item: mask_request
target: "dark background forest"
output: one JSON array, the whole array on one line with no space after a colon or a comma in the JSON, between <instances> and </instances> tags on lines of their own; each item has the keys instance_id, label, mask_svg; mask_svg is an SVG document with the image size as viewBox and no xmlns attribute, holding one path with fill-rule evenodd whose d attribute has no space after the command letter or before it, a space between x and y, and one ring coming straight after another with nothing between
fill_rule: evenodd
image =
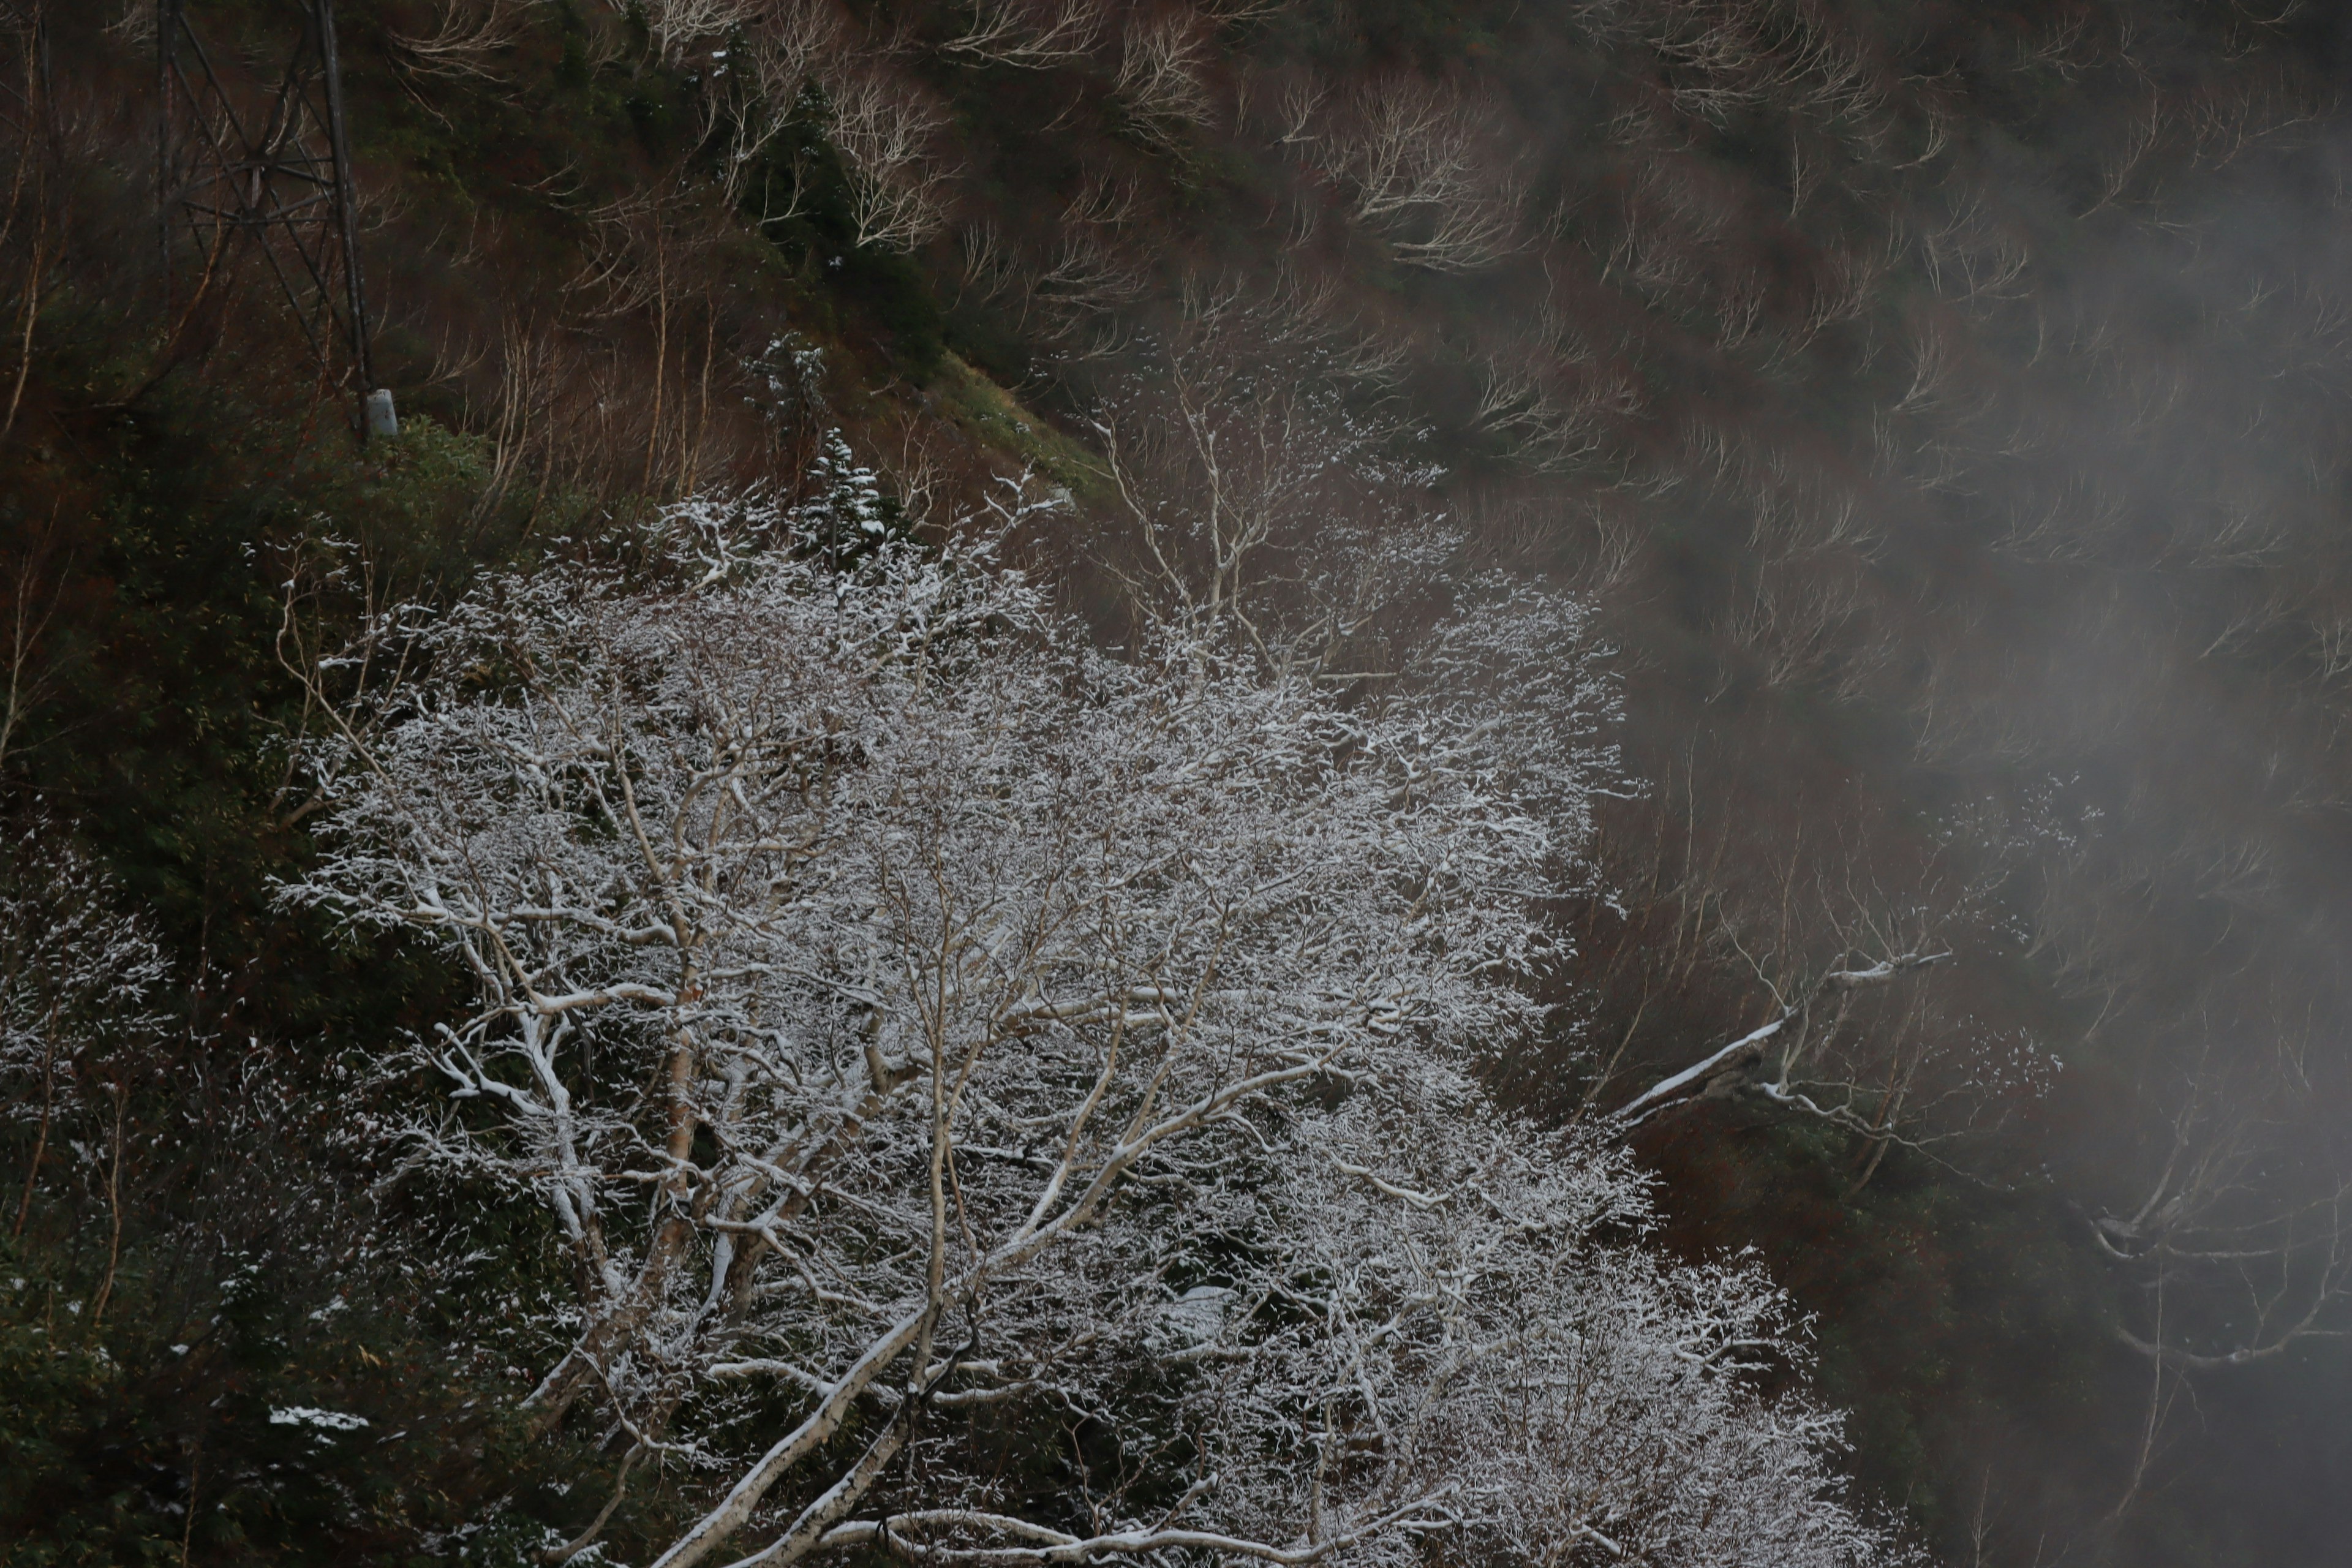
<instances>
[{"instance_id":1,"label":"dark background forest","mask_svg":"<svg viewBox=\"0 0 2352 1568\"><path fill-rule=\"evenodd\" d=\"M1775 1015L1840 963L1935 954L1824 1026L1806 1103L1762 1095L1744 1058L1632 1129L1681 1252L1757 1251L1815 1320L1820 1393L1849 1412L1853 1474L1950 1563L2329 1564L2352 1535L2352 1238L2340 1208L2352 1177L2352 464L2351 16L2288 0L1477 0L1101 5L347 0L338 16L375 382L396 395L400 434L362 443L349 356L317 353L263 248L159 219L153 7L7 0L0 100L0 777L12 855L62 821L157 926L173 976L80 1072L94 1091L68 1116L17 1072L0 1166L0 1562L508 1561L524 1525L572 1527L608 1458L507 1426L494 1394L517 1380L476 1326L539 1284L488 1267L432 1195L350 1137L383 1045L431 1016L452 980L390 939L369 945L272 898L312 851L289 743L317 718L288 652L391 601L446 599L483 567L535 560L691 492L800 483L835 429L876 477L894 529L941 530L999 476L1034 469L1070 492L1069 513L1018 545L1114 643L1132 536L1103 448L1191 345L1245 336L1265 374L1315 379L1461 535L1463 562L1547 575L1595 599L1624 685L1623 797L1607 802L1555 1028L1508 1064L1510 1099L1551 1122L1601 1117ZM232 93L265 94L303 29L294 4L187 0L188 21ZM371 1439L337 1444L257 1413L295 1404L367 1413ZM657 1477L628 1495L621 1540L651 1539L680 1504ZM365 571L312 573L330 538Z\"/></svg>"}]
</instances>

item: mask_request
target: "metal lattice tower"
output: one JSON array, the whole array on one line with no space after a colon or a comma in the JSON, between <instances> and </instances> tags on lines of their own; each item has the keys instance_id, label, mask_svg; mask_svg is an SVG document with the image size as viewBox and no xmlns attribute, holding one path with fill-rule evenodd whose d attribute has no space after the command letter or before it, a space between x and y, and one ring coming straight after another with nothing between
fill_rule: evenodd
<instances>
[{"instance_id":1,"label":"metal lattice tower","mask_svg":"<svg viewBox=\"0 0 2352 1568\"><path fill-rule=\"evenodd\" d=\"M261 253L329 375L365 395L373 382L331 0L289 0L301 17L301 36L274 91L232 90L188 19L186 0L156 0L159 87L157 203L167 299L181 237L194 235L208 276L240 245L250 244Z\"/></svg>"}]
</instances>

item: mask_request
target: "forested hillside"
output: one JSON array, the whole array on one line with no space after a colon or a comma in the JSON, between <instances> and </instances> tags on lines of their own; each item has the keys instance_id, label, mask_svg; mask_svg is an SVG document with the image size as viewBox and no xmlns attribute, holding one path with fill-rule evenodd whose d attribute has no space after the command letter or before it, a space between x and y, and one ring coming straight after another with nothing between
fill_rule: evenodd
<instances>
[{"instance_id":1,"label":"forested hillside","mask_svg":"<svg viewBox=\"0 0 2352 1568\"><path fill-rule=\"evenodd\" d=\"M2344 21L2294 0L346 0L333 11L354 279L324 189L287 196L310 0L0 0L0 1563L944 1563L2326 1564L2352 1533L2352 226ZM267 187L295 225L239 229Z\"/></svg>"}]
</instances>

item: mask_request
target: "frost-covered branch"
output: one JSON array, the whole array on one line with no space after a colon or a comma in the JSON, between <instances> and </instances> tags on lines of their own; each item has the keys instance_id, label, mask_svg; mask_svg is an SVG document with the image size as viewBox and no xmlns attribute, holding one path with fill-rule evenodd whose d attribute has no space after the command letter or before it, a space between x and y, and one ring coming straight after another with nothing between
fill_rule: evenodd
<instances>
[{"instance_id":1,"label":"frost-covered branch","mask_svg":"<svg viewBox=\"0 0 2352 1568\"><path fill-rule=\"evenodd\" d=\"M1885 984L1899 976L1951 957L1950 953L1913 952L1851 969L1834 969L1821 975L1798 1000L1785 1005L1777 1016L1641 1092L1617 1110L1618 1121L1630 1130L1672 1106L1696 1096L1723 1096L1741 1088L1755 1088L1778 1101L1840 1121L1790 1087L1790 1074L1804 1059L1815 1008L1831 996L1844 1001L1856 990Z\"/></svg>"}]
</instances>

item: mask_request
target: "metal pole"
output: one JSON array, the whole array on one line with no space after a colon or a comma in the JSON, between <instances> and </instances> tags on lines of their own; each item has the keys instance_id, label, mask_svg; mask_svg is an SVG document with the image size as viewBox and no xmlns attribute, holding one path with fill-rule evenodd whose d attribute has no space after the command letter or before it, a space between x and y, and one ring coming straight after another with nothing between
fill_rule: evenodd
<instances>
[{"instance_id":1,"label":"metal pole","mask_svg":"<svg viewBox=\"0 0 2352 1568\"><path fill-rule=\"evenodd\" d=\"M172 298L172 147L173 87L180 19L178 0L156 0L156 35L159 91L158 100L156 187L157 235L165 312L168 319Z\"/></svg>"},{"instance_id":2,"label":"metal pole","mask_svg":"<svg viewBox=\"0 0 2352 1568\"><path fill-rule=\"evenodd\" d=\"M362 402L374 387L352 190L352 178L340 79L339 54L331 0L313 0L323 63L337 215L342 244L352 348Z\"/></svg>"}]
</instances>

